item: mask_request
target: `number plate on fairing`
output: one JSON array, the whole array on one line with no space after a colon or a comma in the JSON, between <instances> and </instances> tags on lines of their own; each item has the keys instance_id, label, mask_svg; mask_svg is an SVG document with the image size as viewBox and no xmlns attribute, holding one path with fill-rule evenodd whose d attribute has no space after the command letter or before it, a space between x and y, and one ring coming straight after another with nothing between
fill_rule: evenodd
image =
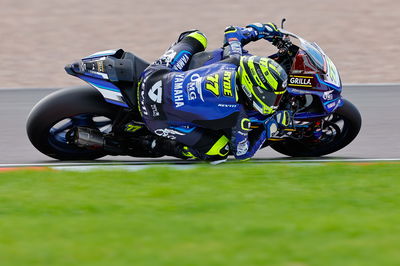
<instances>
[{"instance_id":1,"label":"number plate on fairing","mask_svg":"<svg viewBox=\"0 0 400 266\"><path fill-rule=\"evenodd\" d=\"M329 84L333 85L340 88L341 86L341 82L339 74L336 67L329 57L325 55L325 57L327 65L327 72L325 76L324 74L324 81Z\"/></svg>"}]
</instances>

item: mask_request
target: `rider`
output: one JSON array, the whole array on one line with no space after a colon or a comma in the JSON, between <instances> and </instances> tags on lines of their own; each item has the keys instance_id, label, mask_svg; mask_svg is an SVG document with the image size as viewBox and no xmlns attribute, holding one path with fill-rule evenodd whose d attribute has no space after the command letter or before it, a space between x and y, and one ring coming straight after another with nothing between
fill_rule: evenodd
<instances>
[{"instance_id":1,"label":"rider","mask_svg":"<svg viewBox=\"0 0 400 266\"><path fill-rule=\"evenodd\" d=\"M285 111L276 112L281 98L286 89L287 75L280 65L268 57L250 56L243 55L242 47L252 41L265 39L273 43L282 38L282 34L273 23L253 23L244 28L231 26L225 29L224 46L228 46L227 53L225 59L188 71L188 66L193 55L206 49L208 39L200 32L195 30L182 33L175 44L170 47L163 56L149 66L142 74L139 85L139 103L141 115L148 129L162 138L155 138L148 142L148 148L156 152L181 158L196 158L204 160L224 160L230 152L238 159L246 159L252 157L262 146L265 140L274 135L280 127L289 125L289 113ZM252 129L251 118L248 114L250 110L255 110L266 116L271 115L264 121L262 129Z\"/></svg>"}]
</instances>

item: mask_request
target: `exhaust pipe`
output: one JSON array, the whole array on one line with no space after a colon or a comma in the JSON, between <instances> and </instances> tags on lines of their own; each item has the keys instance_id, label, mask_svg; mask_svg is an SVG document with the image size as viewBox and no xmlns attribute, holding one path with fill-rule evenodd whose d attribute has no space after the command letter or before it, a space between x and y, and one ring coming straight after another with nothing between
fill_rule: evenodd
<instances>
[{"instance_id":1,"label":"exhaust pipe","mask_svg":"<svg viewBox=\"0 0 400 266\"><path fill-rule=\"evenodd\" d=\"M84 148L95 150L103 149L104 145L104 138L102 133L98 130L89 128L81 127L77 127L72 130L71 130L69 135L67 138L69 141L69 143L74 144L79 147Z\"/></svg>"},{"instance_id":2,"label":"exhaust pipe","mask_svg":"<svg viewBox=\"0 0 400 266\"><path fill-rule=\"evenodd\" d=\"M122 148L120 148L118 144L111 143L105 138L104 134L99 131L98 129L94 129L85 127L76 127L70 131L67 135L67 139L69 144L74 144L79 147L92 150L105 150L111 154L118 155L124 155L125 153Z\"/></svg>"}]
</instances>

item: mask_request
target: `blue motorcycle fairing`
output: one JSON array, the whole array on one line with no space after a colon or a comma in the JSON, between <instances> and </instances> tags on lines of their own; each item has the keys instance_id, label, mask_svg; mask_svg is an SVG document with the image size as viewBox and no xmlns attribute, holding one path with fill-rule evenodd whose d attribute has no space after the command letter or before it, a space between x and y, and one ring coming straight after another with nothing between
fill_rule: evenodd
<instances>
[{"instance_id":1,"label":"blue motorcycle fairing","mask_svg":"<svg viewBox=\"0 0 400 266\"><path fill-rule=\"evenodd\" d=\"M117 50L110 50L98 52L84 58L79 62L73 64L72 67L75 76L83 80L96 89L101 93L106 101L112 104L127 108L129 108L127 102L121 92L121 89L115 85L109 80L109 76L105 70L105 60L110 56L116 57L120 57L124 52L121 48Z\"/></svg>"},{"instance_id":2,"label":"blue motorcycle fairing","mask_svg":"<svg viewBox=\"0 0 400 266\"><path fill-rule=\"evenodd\" d=\"M124 98L119 88L109 81L85 75L78 75L78 77L85 81L90 85L99 91L103 96L106 101L112 104L114 104L122 107L129 108L129 107Z\"/></svg>"}]
</instances>

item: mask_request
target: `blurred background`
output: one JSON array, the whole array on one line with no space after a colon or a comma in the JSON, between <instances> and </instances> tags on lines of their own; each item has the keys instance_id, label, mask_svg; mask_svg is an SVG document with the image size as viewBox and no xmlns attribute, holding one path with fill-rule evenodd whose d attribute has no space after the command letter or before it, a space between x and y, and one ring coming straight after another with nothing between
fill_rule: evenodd
<instances>
[{"instance_id":1,"label":"blurred background","mask_svg":"<svg viewBox=\"0 0 400 266\"><path fill-rule=\"evenodd\" d=\"M1 35L0 50L0 88L54 88L78 85L82 85L82 82L64 72L64 65L97 51L115 48L121 48L133 52L148 61L152 61L163 53L182 31L194 28L201 30L209 37L209 49L218 48L222 42L224 28L229 25L243 26L253 22L274 22L279 25L283 17L288 19L284 27L310 41L316 41L334 61L341 73L343 83L385 83L400 82L396 64L399 60L400 26L400 0L337 0L267 1L263 0L243 1L232 1L228 0L210 1L157 0L149 1L125 0L115 1L95 0L0 0ZM260 42L249 47L252 52L260 55L272 53L274 48L266 42Z\"/></svg>"}]
</instances>

